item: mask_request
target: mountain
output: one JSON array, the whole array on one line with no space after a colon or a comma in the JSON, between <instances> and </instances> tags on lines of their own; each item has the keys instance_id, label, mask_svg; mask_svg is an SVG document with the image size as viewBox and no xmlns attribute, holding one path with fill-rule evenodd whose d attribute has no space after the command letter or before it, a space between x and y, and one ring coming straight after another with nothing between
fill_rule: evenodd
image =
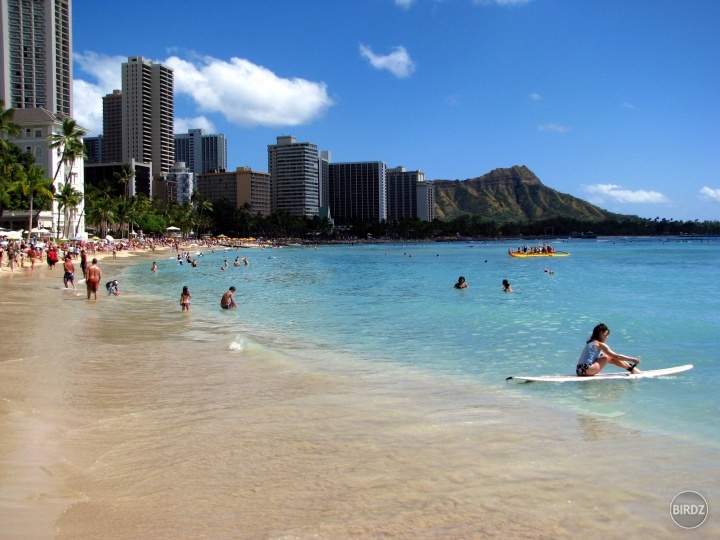
<instances>
[{"instance_id":1,"label":"mountain","mask_svg":"<svg viewBox=\"0 0 720 540\"><path fill-rule=\"evenodd\" d=\"M498 168L482 176L465 180L434 180L436 216L442 220L450 220L464 214L477 214L487 218L502 222L532 220L560 217L597 221L618 216L573 196L561 193L542 184L535 174L524 166L515 166L510 168Z\"/></svg>"}]
</instances>

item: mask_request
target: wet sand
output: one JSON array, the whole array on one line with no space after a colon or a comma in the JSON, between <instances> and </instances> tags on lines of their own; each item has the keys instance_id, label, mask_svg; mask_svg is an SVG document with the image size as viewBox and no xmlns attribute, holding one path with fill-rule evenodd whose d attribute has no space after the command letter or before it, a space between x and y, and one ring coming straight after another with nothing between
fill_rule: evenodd
<instances>
[{"instance_id":1,"label":"wet sand","mask_svg":"<svg viewBox=\"0 0 720 540\"><path fill-rule=\"evenodd\" d=\"M493 389L392 366L382 370L331 351L274 350L248 340L238 345L237 332L205 323L198 311L182 315L176 300L127 295L87 302L82 286L75 293L62 290L62 270L43 267L32 276L0 276L0 324L4 333L0 366L0 538L482 538L498 536L528 538L676 538L684 532L670 520L669 503L680 490L693 489L704 493L712 509L719 496L716 448L622 428L603 419L547 409L534 402L512 399ZM99 263L107 280L125 264L151 264L152 254ZM710 519L691 537L716 537L720 528L711 511Z\"/></svg>"}]
</instances>

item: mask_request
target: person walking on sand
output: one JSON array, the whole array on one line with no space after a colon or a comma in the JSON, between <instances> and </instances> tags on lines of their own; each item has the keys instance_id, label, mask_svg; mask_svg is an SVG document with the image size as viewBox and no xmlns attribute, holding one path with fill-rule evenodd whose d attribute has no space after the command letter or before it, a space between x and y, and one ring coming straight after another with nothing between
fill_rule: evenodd
<instances>
[{"instance_id":1,"label":"person walking on sand","mask_svg":"<svg viewBox=\"0 0 720 540\"><path fill-rule=\"evenodd\" d=\"M184 286L180 297L181 311L190 311L190 302L191 294L189 290L188 286Z\"/></svg>"},{"instance_id":2,"label":"person walking on sand","mask_svg":"<svg viewBox=\"0 0 720 540\"><path fill-rule=\"evenodd\" d=\"M635 367L640 361L640 359L616 353L609 348L605 342L609 338L610 331L605 324L601 323L594 328L591 336L587 341L578 361L575 373L579 376L593 376L598 374L609 362L634 374L638 374L642 372Z\"/></svg>"},{"instance_id":3,"label":"person walking on sand","mask_svg":"<svg viewBox=\"0 0 720 540\"><path fill-rule=\"evenodd\" d=\"M97 259L93 257L92 261L91 266L88 267L87 272L86 284L87 290L87 299L90 299L92 293L94 295L94 299L97 300L99 295L97 295L99 284L102 278L102 274L101 270L97 265Z\"/></svg>"},{"instance_id":4,"label":"person walking on sand","mask_svg":"<svg viewBox=\"0 0 720 540\"><path fill-rule=\"evenodd\" d=\"M66 290L69 282L72 286L72 290L77 290L74 282L74 265L70 256L66 254L63 265L64 271L64 283Z\"/></svg>"},{"instance_id":5,"label":"person walking on sand","mask_svg":"<svg viewBox=\"0 0 720 540\"><path fill-rule=\"evenodd\" d=\"M224 293L221 299L220 306L221 304L222 309L226 309L237 308L237 306L234 300L233 296L236 289L234 286L231 286L228 291Z\"/></svg>"}]
</instances>

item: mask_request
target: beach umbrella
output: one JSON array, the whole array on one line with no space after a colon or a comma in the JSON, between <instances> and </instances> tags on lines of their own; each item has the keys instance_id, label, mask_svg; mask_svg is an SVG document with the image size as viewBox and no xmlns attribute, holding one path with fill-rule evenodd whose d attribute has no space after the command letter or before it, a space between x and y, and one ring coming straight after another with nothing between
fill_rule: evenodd
<instances>
[{"instance_id":1,"label":"beach umbrella","mask_svg":"<svg viewBox=\"0 0 720 540\"><path fill-rule=\"evenodd\" d=\"M179 228L174 226L170 226L169 228L168 226L166 230L171 231L178 231L181 229Z\"/></svg>"},{"instance_id":2,"label":"beach umbrella","mask_svg":"<svg viewBox=\"0 0 720 540\"><path fill-rule=\"evenodd\" d=\"M114 239L111 235L106 235L105 239L111 242L115 240Z\"/></svg>"},{"instance_id":3,"label":"beach umbrella","mask_svg":"<svg viewBox=\"0 0 720 540\"><path fill-rule=\"evenodd\" d=\"M22 239L22 230L18 231L11 231L3 232L3 236L6 236L8 240L18 240Z\"/></svg>"},{"instance_id":4,"label":"beach umbrella","mask_svg":"<svg viewBox=\"0 0 720 540\"><path fill-rule=\"evenodd\" d=\"M44 234L51 233L51 231L47 229L43 228L33 228L32 230L31 228L31 233L35 233Z\"/></svg>"}]
</instances>

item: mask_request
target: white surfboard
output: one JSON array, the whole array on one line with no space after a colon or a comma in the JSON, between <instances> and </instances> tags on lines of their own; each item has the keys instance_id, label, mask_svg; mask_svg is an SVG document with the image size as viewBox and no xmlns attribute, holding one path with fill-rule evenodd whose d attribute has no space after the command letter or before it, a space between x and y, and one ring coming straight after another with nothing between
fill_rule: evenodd
<instances>
[{"instance_id":1,"label":"white surfboard","mask_svg":"<svg viewBox=\"0 0 720 540\"><path fill-rule=\"evenodd\" d=\"M573 375L530 376L510 376L505 379L520 382L582 382L599 381L622 380L630 380L659 377L676 374L692 369L694 365L684 365L670 368L644 371L639 374L635 374L625 371L601 373L594 376L581 377Z\"/></svg>"}]
</instances>

